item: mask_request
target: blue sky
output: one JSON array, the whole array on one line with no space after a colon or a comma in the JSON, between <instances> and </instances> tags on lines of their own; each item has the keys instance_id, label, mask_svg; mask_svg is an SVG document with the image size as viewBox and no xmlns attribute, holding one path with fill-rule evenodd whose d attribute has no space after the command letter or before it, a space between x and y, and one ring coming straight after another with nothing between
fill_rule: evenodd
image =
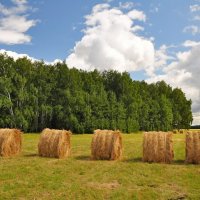
<instances>
[{"instance_id":1,"label":"blue sky","mask_svg":"<svg viewBox=\"0 0 200 200\"><path fill-rule=\"evenodd\" d=\"M53 0L0 0L0 52L6 52L16 58L25 54L32 59L42 59L52 63L55 59L65 60L70 67L74 66L86 70L91 70L95 68L99 70L111 69L130 72L132 78L138 80L145 80L149 83L164 80L173 87L178 87L182 88L188 98L193 99L193 112L199 124L200 122L200 82L199 78L200 70L200 28L200 0L136 0L132 1L122 0L81 0L71 1L61 0L57 1Z\"/></svg>"},{"instance_id":2,"label":"blue sky","mask_svg":"<svg viewBox=\"0 0 200 200\"><path fill-rule=\"evenodd\" d=\"M84 16L90 13L92 9L96 4L105 3L105 1L89 0L81 0L71 1L61 0L57 1L53 0L49 1L50 0L36 1L32 0L27 2L34 10L28 10L29 18L38 20L38 24L26 32L33 37L30 44L8 45L0 44L0 48L13 51L20 53L26 53L31 56L37 58L41 58L50 61L58 58L61 59L65 59L67 55L69 55L70 51L74 46L76 41L80 40L83 34L81 31L84 27ZM141 35L155 38L155 45L158 49L162 44L171 45L179 45L184 41L188 39L196 40L200 35L192 35L189 33L183 33L184 26L190 26L193 17L190 11L189 6L195 3L195 1L187 0L147 0L141 0L139 1L129 1L135 4L134 8L144 11L147 16L147 20L145 24L145 30ZM15 6L8 0L2 0L0 2L7 7ZM112 6L119 6L119 2L123 3L128 2L122 0L118 1L114 0L109 4Z\"/></svg>"}]
</instances>

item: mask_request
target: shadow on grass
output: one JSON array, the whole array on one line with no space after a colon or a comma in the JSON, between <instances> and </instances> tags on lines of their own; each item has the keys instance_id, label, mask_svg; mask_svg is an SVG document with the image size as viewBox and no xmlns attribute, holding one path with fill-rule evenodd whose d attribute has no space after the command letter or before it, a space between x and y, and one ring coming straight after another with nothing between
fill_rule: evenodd
<instances>
[{"instance_id":1,"label":"shadow on grass","mask_svg":"<svg viewBox=\"0 0 200 200\"><path fill-rule=\"evenodd\" d=\"M137 158L126 159L122 161L125 162L132 163L130 162L135 163L145 163L142 161L142 157L135 157ZM186 165L185 160L173 160L172 163L168 164L171 165ZM144 162L147 163L152 164L155 162ZM159 163L157 164L161 164L163 163ZM163 164L165 164L164 162Z\"/></svg>"},{"instance_id":2,"label":"shadow on grass","mask_svg":"<svg viewBox=\"0 0 200 200\"><path fill-rule=\"evenodd\" d=\"M142 162L142 158L140 157L135 157L137 158L126 159L122 161L125 162L136 162L134 163L138 162Z\"/></svg>"},{"instance_id":3,"label":"shadow on grass","mask_svg":"<svg viewBox=\"0 0 200 200\"><path fill-rule=\"evenodd\" d=\"M23 156L25 157L38 157L39 155L35 153L31 153L33 154L27 154Z\"/></svg>"},{"instance_id":4,"label":"shadow on grass","mask_svg":"<svg viewBox=\"0 0 200 200\"><path fill-rule=\"evenodd\" d=\"M77 160L88 161L92 161L90 156L86 156L82 155L80 156L76 156L75 159Z\"/></svg>"},{"instance_id":5,"label":"shadow on grass","mask_svg":"<svg viewBox=\"0 0 200 200\"><path fill-rule=\"evenodd\" d=\"M175 160L170 164L173 165L186 165L185 160L182 160L178 159L180 160Z\"/></svg>"}]
</instances>

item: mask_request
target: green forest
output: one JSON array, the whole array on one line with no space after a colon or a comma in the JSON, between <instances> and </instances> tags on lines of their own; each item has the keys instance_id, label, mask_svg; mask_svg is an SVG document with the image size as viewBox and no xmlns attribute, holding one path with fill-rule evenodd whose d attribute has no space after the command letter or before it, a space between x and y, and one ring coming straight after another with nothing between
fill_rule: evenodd
<instances>
[{"instance_id":1,"label":"green forest","mask_svg":"<svg viewBox=\"0 0 200 200\"><path fill-rule=\"evenodd\" d=\"M91 133L96 129L118 129L125 133L129 133L139 131L146 131L159 130L166 131L174 129L189 128L192 122L191 100L186 99L185 95L181 89L177 88L173 89L163 81L152 84L147 84L146 82L134 81L127 72L121 73L114 71L108 71L100 72L96 70L90 72L79 70L75 68L69 69L65 63L58 63L54 65L48 65L41 61L32 62L26 58L14 59L5 54L0 54L0 128L18 128L26 132L38 132L45 128L64 129L70 130L74 133Z\"/></svg>"}]
</instances>

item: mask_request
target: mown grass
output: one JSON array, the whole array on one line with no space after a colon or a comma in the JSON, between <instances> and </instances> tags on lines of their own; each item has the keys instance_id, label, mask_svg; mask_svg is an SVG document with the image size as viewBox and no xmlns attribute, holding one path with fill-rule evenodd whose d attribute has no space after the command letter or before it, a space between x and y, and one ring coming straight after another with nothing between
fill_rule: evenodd
<instances>
[{"instance_id":1,"label":"mown grass","mask_svg":"<svg viewBox=\"0 0 200 200\"><path fill-rule=\"evenodd\" d=\"M0 199L3 200L7 199L12 200L18 199L23 200L46 200L79 199L83 200L92 199L121 199L126 200L142 199L146 200L151 199L200 199L200 166L196 165L184 165L185 153L184 134L173 136L174 141L175 158L173 164L154 164L144 163L141 161L142 153L142 134L123 134L124 156L123 161L90 161L90 145L92 135L72 135L72 157L62 160L46 158L41 158L37 156L37 146L39 134L24 134L23 139L23 149L22 154L14 158L0 158Z\"/></svg>"}]
</instances>

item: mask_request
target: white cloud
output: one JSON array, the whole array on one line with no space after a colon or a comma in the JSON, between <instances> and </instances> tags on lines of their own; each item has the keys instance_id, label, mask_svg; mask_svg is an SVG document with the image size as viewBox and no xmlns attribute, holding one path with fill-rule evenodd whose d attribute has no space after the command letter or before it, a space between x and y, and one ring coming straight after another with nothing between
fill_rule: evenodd
<instances>
[{"instance_id":1,"label":"white cloud","mask_svg":"<svg viewBox=\"0 0 200 200\"><path fill-rule=\"evenodd\" d=\"M199 45L200 45L200 42L193 41L189 40L186 40L183 44L184 47L193 47Z\"/></svg>"},{"instance_id":2,"label":"white cloud","mask_svg":"<svg viewBox=\"0 0 200 200\"><path fill-rule=\"evenodd\" d=\"M4 30L9 30L19 32L25 32L37 23L33 20L28 20L24 17L26 16L10 16L2 19L0 19L0 26L3 27Z\"/></svg>"},{"instance_id":3,"label":"white cloud","mask_svg":"<svg viewBox=\"0 0 200 200\"><path fill-rule=\"evenodd\" d=\"M199 125L200 123L200 112L198 113L194 113L193 116L193 125Z\"/></svg>"},{"instance_id":4,"label":"white cloud","mask_svg":"<svg viewBox=\"0 0 200 200\"><path fill-rule=\"evenodd\" d=\"M193 14L193 20L196 21L200 21L200 17L199 13L200 9L200 5L196 4L190 6L190 10ZM198 30L195 29L197 29L198 28L192 28L194 31L194 33L195 35L195 31L196 31L200 33L200 29L199 27Z\"/></svg>"},{"instance_id":5,"label":"white cloud","mask_svg":"<svg viewBox=\"0 0 200 200\"><path fill-rule=\"evenodd\" d=\"M119 3L119 8L121 9L125 9L129 10L133 8L135 4L132 2L122 2L124 3L120 2Z\"/></svg>"},{"instance_id":6,"label":"white cloud","mask_svg":"<svg viewBox=\"0 0 200 200\"><path fill-rule=\"evenodd\" d=\"M155 56L155 61L154 65L155 71L158 67L159 68L166 65L169 60L173 60L174 58L168 55L167 49L171 47L167 47L166 45L162 45L157 51L156 49Z\"/></svg>"},{"instance_id":7,"label":"white cloud","mask_svg":"<svg viewBox=\"0 0 200 200\"><path fill-rule=\"evenodd\" d=\"M155 75L151 77L151 78L146 81L151 82L155 82L161 80L163 80L174 87L180 87L185 93L188 99L192 99L193 103L192 105L192 109L194 114L200 112L200 80L199 76L200 72L200 45L193 45L193 46L189 51L177 53L177 60L167 65L163 68L163 74L161 75ZM195 119L195 123L197 123L198 118ZM199 119L198 124L200 124L200 120ZM188 44L187 40L185 43Z\"/></svg>"},{"instance_id":8,"label":"white cloud","mask_svg":"<svg viewBox=\"0 0 200 200\"><path fill-rule=\"evenodd\" d=\"M38 20L29 20L27 17L27 12L30 8L28 7L27 2L26 0L12 0L14 6L9 8L5 7L4 5L0 4L0 14L1 12L2 16L0 19L0 43L7 44L18 44L27 43L31 41L31 36L26 34L27 31L32 27L36 25L37 21Z\"/></svg>"},{"instance_id":9,"label":"white cloud","mask_svg":"<svg viewBox=\"0 0 200 200\"><path fill-rule=\"evenodd\" d=\"M16 52L10 51L4 49L0 49L0 54L4 54L8 55L8 56L13 58L15 61L20 58L24 58L24 57L30 60L31 62L40 61L40 60L30 56L27 54L20 54ZM56 59L54 60L50 62L51 61L45 61L44 59L44 63L48 65L54 65L58 63L63 63L63 61L59 59Z\"/></svg>"},{"instance_id":10,"label":"white cloud","mask_svg":"<svg viewBox=\"0 0 200 200\"><path fill-rule=\"evenodd\" d=\"M200 33L200 28L198 26L192 25L191 26L187 26L183 29L183 33L184 32L192 33L192 35L196 35L196 34Z\"/></svg>"},{"instance_id":11,"label":"white cloud","mask_svg":"<svg viewBox=\"0 0 200 200\"><path fill-rule=\"evenodd\" d=\"M131 19L133 20L146 21L146 15L142 12L144 11L133 10L129 12L128 15L130 18Z\"/></svg>"},{"instance_id":12,"label":"white cloud","mask_svg":"<svg viewBox=\"0 0 200 200\"><path fill-rule=\"evenodd\" d=\"M29 8L27 5L27 2L26 1L22 1L12 0L13 4L15 4L15 6L10 8L5 7L4 5L0 3L0 13L6 16L12 15L16 15L25 13Z\"/></svg>"},{"instance_id":13,"label":"white cloud","mask_svg":"<svg viewBox=\"0 0 200 200\"><path fill-rule=\"evenodd\" d=\"M55 59L55 60L50 62L48 61L44 61L45 64L50 65L56 65L58 63L62 63L64 62L60 59Z\"/></svg>"},{"instance_id":14,"label":"white cloud","mask_svg":"<svg viewBox=\"0 0 200 200\"><path fill-rule=\"evenodd\" d=\"M132 29L133 32L142 31L144 30L144 27L137 25L135 25ZM150 40L151 40L151 39L150 38Z\"/></svg>"},{"instance_id":15,"label":"white cloud","mask_svg":"<svg viewBox=\"0 0 200 200\"><path fill-rule=\"evenodd\" d=\"M27 43L31 41L31 37L29 35L25 35L25 34L13 31L7 30L0 30L0 43L7 44L7 45L10 44L18 44Z\"/></svg>"},{"instance_id":16,"label":"white cloud","mask_svg":"<svg viewBox=\"0 0 200 200\"><path fill-rule=\"evenodd\" d=\"M27 3L27 0L12 0L14 3L19 4L23 4Z\"/></svg>"},{"instance_id":17,"label":"white cloud","mask_svg":"<svg viewBox=\"0 0 200 200\"><path fill-rule=\"evenodd\" d=\"M195 12L200 11L200 5L196 4L190 6L190 10L191 12Z\"/></svg>"},{"instance_id":18,"label":"white cloud","mask_svg":"<svg viewBox=\"0 0 200 200\"><path fill-rule=\"evenodd\" d=\"M25 57L32 61L33 62L38 60L34 58L29 56L30 55L24 54L19 54L15 52L11 51L3 50L5 49L0 49L0 54L6 54L10 57L11 57L15 60L19 59L20 58L24 58Z\"/></svg>"},{"instance_id":19,"label":"white cloud","mask_svg":"<svg viewBox=\"0 0 200 200\"><path fill-rule=\"evenodd\" d=\"M81 40L77 42L72 52L65 61L71 67L77 67L86 70L92 70L95 68L99 70L107 70L112 69L120 71L130 71L139 70L145 68L147 73L151 73L152 69L152 66L154 66L154 44L148 39L137 35L133 32L144 29L135 24L135 20L141 20L145 21L146 18L144 13L140 11L134 10L128 13L124 13L118 8L112 8L107 4L99 4L94 7L91 14L85 17L86 21L85 20L86 27L84 31L84 35Z\"/></svg>"}]
</instances>

